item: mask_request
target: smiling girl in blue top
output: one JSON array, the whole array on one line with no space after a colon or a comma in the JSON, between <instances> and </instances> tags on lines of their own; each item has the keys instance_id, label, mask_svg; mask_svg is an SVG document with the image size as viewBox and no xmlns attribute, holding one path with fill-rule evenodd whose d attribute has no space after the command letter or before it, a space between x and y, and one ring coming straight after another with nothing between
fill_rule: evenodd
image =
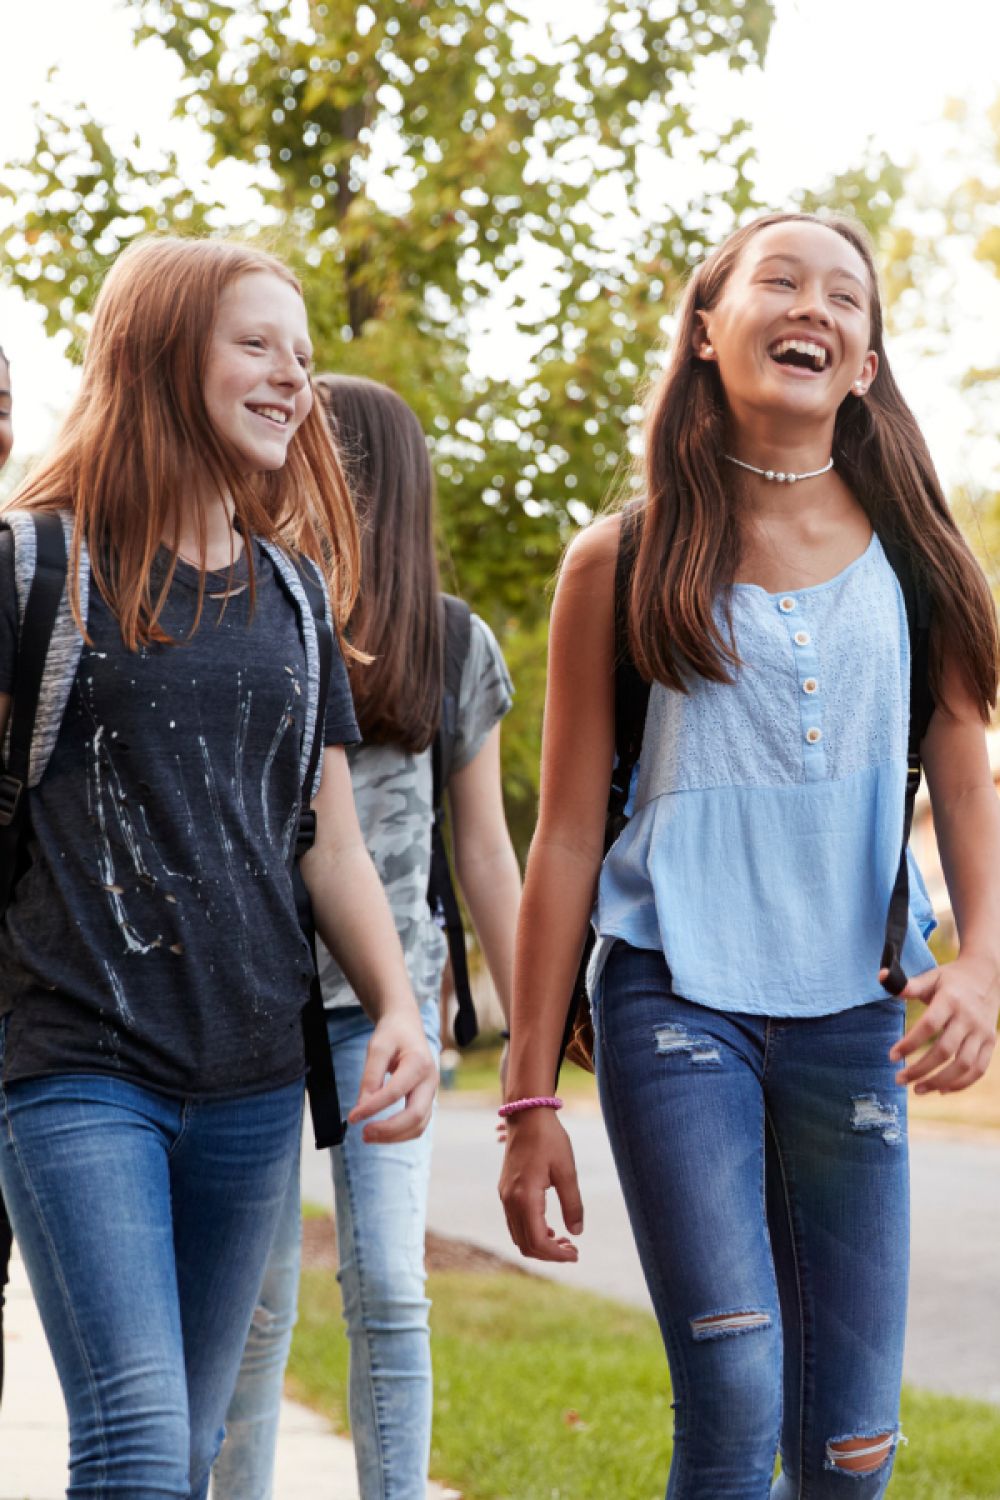
<instances>
[{"instance_id":1,"label":"smiling girl in blue top","mask_svg":"<svg viewBox=\"0 0 1000 1500\"><path fill-rule=\"evenodd\" d=\"M649 402L639 546L627 614L632 658L652 685L631 820L601 866L602 836L613 745L613 579L622 517L603 518L570 547L553 608L539 826L529 860L518 941L508 1099L514 1103L501 1189L513 1238L526 1255L572 1261L577 1249L545 1226L544 1192L555 1186L571 1234L584 1224L571 1149L554 1110L531 1104L549 1091L581 939L592 909L598 942L591 971L600 1095L642 1262L670 1361L676 1413L669 1500L785 1500L883 1496L895 1455L906 1301L908 1222L905 1089L957 1091L983 1075L995 1046L1000 982L1000 812L985 749L984 725L997 690L997 626L987 586L951 519L923 441L887 366L873 256L853 222L775 214L739 229L695 274L680 312L672 357ZM936 969L925 942L930 916L921 883L914 880L901 960L911 977L902 993L927 1007L909 1031L881 955L902 838L911 652L903 595L881 542L904 549L931 599L930 682L936 706L921 748L962 949L955 962Z\"/></svg>"}]
</instances>

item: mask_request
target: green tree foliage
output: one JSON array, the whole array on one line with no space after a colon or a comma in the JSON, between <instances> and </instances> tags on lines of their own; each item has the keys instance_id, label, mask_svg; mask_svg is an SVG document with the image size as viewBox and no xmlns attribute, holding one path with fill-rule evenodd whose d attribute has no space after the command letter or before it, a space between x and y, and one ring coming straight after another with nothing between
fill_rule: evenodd
<instances>
[{"instance_id":1,"label":"green tree foliage","mask_svg":"<svg viewBox=\"0 0 1000 1500\"><path fill-rule=\"evenodd\" d=\"M388 380L417 408L435 444L447 544L462 579L492 608L537 609L535 559L553 559L565 533L568 499L597 506L618 456L648 351L657 341L665 304L703 245L721 196L732 219L751 201L742 121L716 132L697 127L689 103L690 76L698 60L717 53L736 69L761 57L772 9L761 0L623 6L601 17L591 37L560 40L502 0L399 0L374 7L349 2L248 4L239 0L149 0L132 4L138 40L167 47L183 67L178 111L205 131L211 167L240 161L259 192L258 224L303 273L320 361ZM50 108L39 116L39 146L19 185L22 211L4 241L9 279L45 305L50 329L79 325L109 262L132 235L152 227L199 231L227 222L216 179L185 181L175 156L150 164L139 139L114 143L80 108L58 117ZM526 357L517 386L470 372L469 343L483 319L518 329ZM649 194L656 160L668 171L668 192ZM483 561L483 576L463 577L473 557Z\"/></svg>"},{"instance_id":2,"label":"green tree foliage","mask_svg":"<svg viewBox=\"0 0 1000 1500\"><path fill-rule=\"evenodd\" d=\"M431 438L438 478L446 577L492 621L520 670L507 784L522 846L533 812L548 581L571 528L599 506L616 469L669 304L690 267L754 202L745 121L711 124L695 109L693 79L704 60L738 71L761 61L773 19L771 0L623 0L596 12L588 31L563 36L508 0L152 0L126 0L139 44L166 48L180 66L177 115L201 129L208 165L195 171L176 155L109 134L82 109L40 108L37 150L9 179L16 212L1 239L5 278L45 307L48 329L85 333L88 310L108 264L138 232L237 230L264 239L293 262L304 280L319 365L384 379L412 402ZM497 369L491 339L514 332L520 357L516 379ZM230 207L234 181L251 207L236 224Z\"/></svg>"},{"instance_id":3,"label":"green tree foliage","mask_svg":"<svg viewBox=\"0 0 1000 1500\"><path fill-rule=\"evenodd\" d=\"M961 99L951 101L946 110L934 183L927 181L920 161L913 164L904 181L905 209L883 241L884 273L894 328L950 371L954 365L953 348L978 331L982 357L956 375L965 409L969 477L955 487L950 497L956 515L996 589L1000 589L1000 429L996 414L1000 383L1000 364L996 338L990 334L1000 304L996 284L1000 279L1000 97L988 111L977 110ZM949 184L942 193L941 180Z\"/></svg>"}]
</instances>

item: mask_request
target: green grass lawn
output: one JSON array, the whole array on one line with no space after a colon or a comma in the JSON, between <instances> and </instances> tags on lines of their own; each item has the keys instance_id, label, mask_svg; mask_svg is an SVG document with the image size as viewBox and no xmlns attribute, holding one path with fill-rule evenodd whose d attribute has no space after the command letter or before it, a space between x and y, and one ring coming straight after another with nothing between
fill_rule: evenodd
<instances>
[{"instance_id":1,"label":"green grass lawn","mask_svg":"<svg viewBox=\"0 0 1000 1500\"><path fill-rule=\"evenodd\" d=\"M670 1410L664 1359L656 1327L650 1315L586 1293L576 1293L533 1276L441 1273L430 1277L436 1390L432 1474L477 1500L663 1500L670 1450ZM910 1392L904 1397L903 1424L910 1446L901 1448L889 1494L892 1500L1000 1500L1000 1413L995 1406ZM289 1367L293 1395L324 1412L339 1430L346 1430L347 1349L340 1316L339 1293L331 1272L314 1270L304 1273L298 1324Z\"/></svg>"}]
</instances>

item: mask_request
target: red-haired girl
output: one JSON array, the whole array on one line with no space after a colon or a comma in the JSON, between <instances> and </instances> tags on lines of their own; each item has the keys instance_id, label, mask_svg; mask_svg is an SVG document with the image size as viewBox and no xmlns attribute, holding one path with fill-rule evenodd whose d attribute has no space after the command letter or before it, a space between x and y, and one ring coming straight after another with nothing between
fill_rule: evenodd
<instances>
[{"instance_id":1,"label":"red-haired girl","mask_svg":"<svg viewBox=\"0 0 1000 1500\"><path fill-rule=\"evenodd\" d=\"M645 433L644 503L633 516L603 518L571 545L554 602L539 825L529 860L515 966L508 1149L500 1185L513 1238L527 1256L574 1260L572 1242L546 1230L544 1195L554 1185L571 1235L584 1223L571 1150L548 1097L584 931L592 908L597 941L590 972L600 1096L636 1240L670 1362L676 1414L669 1500L875 1499L888 1485L896 1443L906 1300L908 1219L905 1089L957 1091L982 1076L995 1046L1000 980L1000 812L985 750L984 725L997 691L997 630L988 588L949 514L924 442L888 368L874 262L863 234L849 221L776 214L742 227L696 271L680 311L671 361L652 393ZM935 706L920 747L961 944L957 960L936 969L926 944L930 913L916 872L902 858L913 645L918 650L913 712L930 689ZM650 690L629 822L601 863L614 737L615 571L622 528L639 541L625 607L631 657ZM908 626L907 595L930 604L929 658ZM903 998L926 1007L907 1031Z\"/></svg>"},{"instance_id":2,"label":"red-haired girl","mask_svg":"<svg viewBox=\"0 0 1000 1500\"><path fill-rule=\"evenodd\" d=\"M317 840L301 865L321 937L338 956L375 1025L355 1121L404 1098L404 1109L365 1131L387 1141L419 1134L428 1120L436 1077L390 913L357 825L344 749L357 733L343 659L335 649L322 725L319 640L302 581L326 576L337 634L355 600L358 561L357 531L339 462L312 393L307 319L297 280L275 259L229 242L150 239L127 251L112 268L96 304L80 391L52 453L16 495L0 571L0 686L7 718L33 512L57 511L69 542L69 587L50 653L57 682L43 688L36 731L48 748L44 775L30 777L30 861L0 930L1 1186L67 1398L71 1428L70 1495L85 1500L116 1494L203 1498L279 1210L298 1156L304 1064L300 1013L311 982L311 957L297 920L291 873L302 801L313 803ZM308 776L314 728L327 746L321 772Z\"/></svg>"}]
</instances>

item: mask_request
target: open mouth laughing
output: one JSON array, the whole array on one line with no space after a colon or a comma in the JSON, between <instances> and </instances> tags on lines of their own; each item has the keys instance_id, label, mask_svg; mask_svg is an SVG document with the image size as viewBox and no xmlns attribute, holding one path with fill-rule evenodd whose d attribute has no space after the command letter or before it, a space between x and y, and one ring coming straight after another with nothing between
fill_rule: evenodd
<instances>
[{"instance_id":1,"label":"open mouth laughing","mask_svg":"<svg viewBox=\"0 0 1000 1500\"><path fill-rule=\"evenodd\" d=\"M832 352L824 345L813 339L793 338L785 337L772 344L768 351L770 358L783 367L818 373L828 368L832 362Z\"/></svg>"}]
</instances>

